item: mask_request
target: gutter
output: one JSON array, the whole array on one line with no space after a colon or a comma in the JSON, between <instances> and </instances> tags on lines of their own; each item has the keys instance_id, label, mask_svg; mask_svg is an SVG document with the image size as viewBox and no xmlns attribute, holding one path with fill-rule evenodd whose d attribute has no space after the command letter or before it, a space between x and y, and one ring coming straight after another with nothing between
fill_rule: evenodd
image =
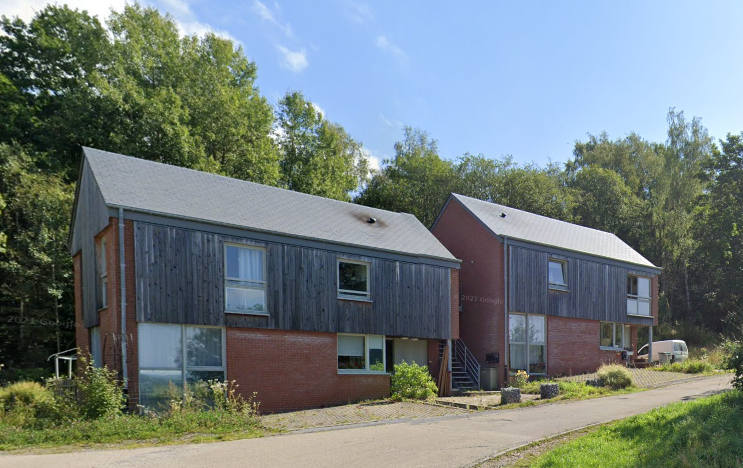
<instances>
[{"instance_id":1,"label":"gutter","mask_svg":"<svg viewBox=\"0 0 743 468\"><path fill-rule=\"evenodd\" d=\"M124 209L118 206L119 232L119 242L120 278L119 276L121 301L120 309L121 317L121 351L123 383L124 389L128 390L127 345L126 312L127 308L126 295L126 279L125 274L126 268L124 251L125 253L124 230L125 225L124 220Z\"/></svg>"},{"instance_id":2,"label":"gutter","mask_svg":"<svg viewBox=\"0 0 743 468\"><path fill-rule=\"evenodd\" d=\"M508 263L508 236L503 236L504 241L503 260L504 284L504 360L504 368L505 372L504 379L504 384L507 384L509 373L509 353L508 332L509 328L508 319Z\"/></svg>"}]
</instances>

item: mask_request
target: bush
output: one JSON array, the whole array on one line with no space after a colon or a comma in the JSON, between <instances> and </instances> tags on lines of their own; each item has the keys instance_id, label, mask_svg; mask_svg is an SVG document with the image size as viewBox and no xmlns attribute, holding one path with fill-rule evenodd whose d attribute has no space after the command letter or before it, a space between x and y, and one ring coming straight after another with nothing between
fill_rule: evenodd
<instances>
[{"instance_id":1,"label":"bush","mask_svg":"<svg viewBox=\"0 0 743 468\"><path fill-rule=\"evenodd\" d=\"M76 380L79 393L79 401L82 414L89 419L116 416L120 415L125 403L123 388L117 377L116 372L105 367L99 368L94 367L91 362L81 360L85 368L81 377Z\"/></svg>"},{"instance_id":2,"label":"bush","mask_svg":"<svg viewBox=\"0 0 743 468\"><path fill-rule=\"evenodd\" d=\"M520 369L517 373L509 378L509 382L510 386L521 389L525 387L528 382L529 376L526 371Z\"/></svg>"},{"instance_id":3,"label":"bush","mask_svg":"<svg viewBox=\"0 0 743 468\"><path fill-rule=\"evenodd\" d=\"M661 371L677 372L691 374L695 374L711 372L716 369L713 365L706 361L698 359L689 359L683 362L676 362L669 364L665 364L661 366L651 368L652 370Z\"/></svg>"},{"instance_id":4,"label":"bush","mask_svg":"<svg viewBox=\"0 0 743 468\"><path fill-rule=\"evenodd\" d=\"M5 422L14 426L24 427L36 425L41 420L54 419L58 414L58 406L53 393L48 389L36 382L19 382L0 389L0 415Z\"/></svg>"},{"instance_id":5,"label":"bush","mask_svg":"<svg viewBox=\"0 0 743 468\"><path fill-rule=\"evenodd\" d=\"M391 391L393 399L425 399L437 395L438 389L429 372L427 366L420 366L415 363L408 364L404 361L394 366L394 373L391 378Z\"/></svg>"},{"instance_id":6,"label":"bush","mask_svg":"<svg viewBox=\"0 0 743 468\"><path fill-rule=\"evenodd\" d=\"M615 390L633 386L632 376L625 366L614 364L602 364L597 371L598 378L603 384L603 385Z\"/></svg>"},{"instance_id":7,"label":"bush","mask_svg":"<svg viewBox=\"0 0 743 468\"><path fill-rule=\"evenodd\" d=\"M737 341L735 342L730 342L726 343L725 348L726 353L723 364L725 368L734 372L734 377L732 383L734 387L739 390L743 390L743 343Z\"/></svg>"}]
</instances>

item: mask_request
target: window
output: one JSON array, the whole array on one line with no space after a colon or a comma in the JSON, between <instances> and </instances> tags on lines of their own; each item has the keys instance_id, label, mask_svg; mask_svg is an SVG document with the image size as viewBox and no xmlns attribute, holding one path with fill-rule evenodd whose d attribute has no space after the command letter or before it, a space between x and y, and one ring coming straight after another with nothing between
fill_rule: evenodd
<instances>
[{"instance_id":1,"label":"window","mask_svg":"<svg viewBox=\"0 0 743 468\"><path fill-rule=\"evenodd\" d=\"M627 277L627 314L629 315L650 316L650 278L631 275Z\"/></svg>"},{"instance_id":2,"label":"window","mask_svg":"<svg viewBox=\"0 0 743 468\"><path fill-rule=\"evenodd\" d=\"M106 237L101 237L98 247L98 266L100 274L99 279L98 303L99 309L107 307L107 296L108 292L107 271L106 244Z\"/></svg>"},{"instance_id":3,"label":"window","mask_svg":"<svg viewBox=\"0 0 743 468\"><path fill-rule=\"evenodd\" d=\"M369 275L369 271L370 267L369 263L343 259L345 260L338 260L338 297L346 299L355 299L370 300Z\"/></svg>"},{"instance_id":4,"label":"window","mask_svg":"<svg viewBox=\"0 0 743 468\"><path fill-rule=\"evenodd\" d=\"M564 261L549 259L548 273L549 289L567 290L567 263Z\"/></svg>"},{"instance_id":5,"label":"window","mask_svg":"<svg viewBox=\"0 0 743 468\"><path fill-rule=\"evenodd\" d=\"M337 343L338 347L338 367L339 373L370 372L384 372L386 367L385 364L385 341L384 336L376 335L351 335L339 334Z\"/></svg>"},{"instance_id":6,"label":"window","mask_svg":"<svg viewBox=\"0 0 743 468\"><path fill-rule=\"evenodd\" d=\"M225 267L226 271L225 292L225 311L231 313L237 313L267 315L266 290L265 248L239 246L228 243L225 247Z\"/></svg>"},{"instance_id":7,"label":"window","mask_svg":"<svg viewBox=\"0 0 743 468\"><path fill-rule=\"evenodd\" d=\"M546 326L545 316L537 315L509 314L509 346L510 368L512 372L523 370L530 374L546 374L546 350L545 346Z\"/></svg>"},{"instance_id":8,"label":"window","mask_svg":"<svg viewBox=\"0 0 743 468\"><path fill-rule=\"evenodd\" d=\"M103 367L102 354L101 342L100 335L100 327L91 327L90 330L90 350L92 362L94 367L98 368Z\"/></svg>"},{"instance_id":9,"label":"window","mask_svg":"<svg viewBox=\"0 0 743 468\"><path fill-rule=\"evenodd\" d=\"M601 322L600 325L600 348L605 349L622 349L628 346L630 337L629 334L629 327L626 327L619 323Z\"/></svg>"},{"instance_id":10,"label":"window","mask_svg":"<svg viewBox=\"0 0 743 468\"><path fill-rule=\"evenodd\" d=\"M182 392L185 386L200 381L215 380L224 381L225 376L224 337L224 328L147 323L140 323L138 327L140 378L140 405L154 407L162 405L172 396L171 383L177 391Z\"/></svg>"}]
</instances>

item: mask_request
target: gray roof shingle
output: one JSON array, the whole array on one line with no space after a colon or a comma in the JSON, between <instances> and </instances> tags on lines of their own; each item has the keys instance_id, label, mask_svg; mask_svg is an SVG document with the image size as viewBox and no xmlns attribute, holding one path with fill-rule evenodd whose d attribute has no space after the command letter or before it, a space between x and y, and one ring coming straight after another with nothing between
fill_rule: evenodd
<instances>
[{"instance_id":1,"label":"gray roof shingle","mask_svg":"<svg viewBox=\"0 0 743 468\"><path fill-rule=\"evenodd\" d=\"M280 234L300 238L449 261L458 261L412 214L396 213L226 177L89 148L82 148L107 205L138 211ZM371 216L378 221L374 224L366 222Z\"/></svg>"},{"instance_id":2,"label":"gray roof shingle","mask_svg":"<svg viewBox=\"0 0 743 468\"><path fill-rule=\"evenodd\" d=\"M458 201L496 235L577 252L647 267L658 268L614 234L566 222L457 194L451 196ZM501 217L502 212L506 214L505 218Z\"/></svg>"}]
</instances>

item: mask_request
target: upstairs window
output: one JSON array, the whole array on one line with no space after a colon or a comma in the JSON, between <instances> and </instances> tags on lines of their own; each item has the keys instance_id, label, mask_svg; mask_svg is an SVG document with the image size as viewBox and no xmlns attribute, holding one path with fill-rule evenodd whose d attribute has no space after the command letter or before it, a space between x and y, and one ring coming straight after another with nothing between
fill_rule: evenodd
<instances>
[{"instance_id":1,"label":"upstairs window","mask_svg":"<svg viewBox=\"0 0 743 468\"><path fill-rule=\"evenodd\" d=\"M627 314L629 315L650 316L650 303L651 299L650 294L650 278L631 275L627 277Z\"/></svg>"},{"instance_id":2,"label":"upstairs window","mask_svg":"<svg viewBox=\"0 0 743 468\"><path fill-rule=\"evenodd\" d=\"M267 283L266 279L265 256L266 252L263 248L242 246L227 244L225 248L225 263L226 267L225 284L225 311L231 313L267 315L266 296Z\"/></svg>"},{"instance_id":3,"label":"upstairs window","mask_svg":"<svg viewBox=\"0 0 743 468\"><path fill-rule=\"evenodd\" d=\"M567 263L564 261L553 259L549 260L548 274L549 288L559 290L568 290L567 279Z\"/></svg>"},{"instance_id":4,"label":"upstairs window","mask_svg":"<svg viewBox=\"0 0 743 468\"><path fill-rule=\"evenodd\" d=\"M338 261L338 297L344 299L370 300L369 274L370 264L366 262L342 259Z\"/></svg>"},{"instance_id":5,"label":"upstairs window","mask_svg":"<svg viewBox=\"0 0 743 468\"><path fill-rule=\"evenodd\" d=\"M107 306L108 285L107 272L106 237L101 237L98 247L98 263L99 279L98 302L99 309L106 308Z\"/></svg>"}]
</instances>

